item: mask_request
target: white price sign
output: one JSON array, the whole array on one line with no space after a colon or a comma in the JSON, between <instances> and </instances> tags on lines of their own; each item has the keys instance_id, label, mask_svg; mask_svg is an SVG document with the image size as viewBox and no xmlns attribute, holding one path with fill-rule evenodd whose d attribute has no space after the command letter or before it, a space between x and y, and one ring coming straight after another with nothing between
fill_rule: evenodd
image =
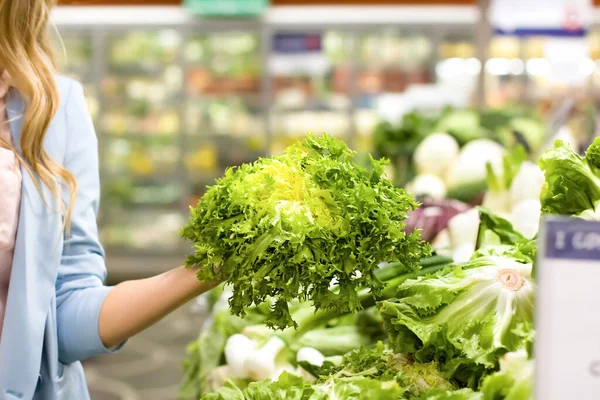
<instances>
[{"instance_id":1,"label":"white price sign","mask_svg":"<svg viewBox=\"0 0 600 400\"><path fill-rule=\"evenodd\" d=\"M582 35L592 22L593 8L592 0L493 0L490 9L490 21L495 28L502 33L524 36L575 36Z\"/></svg>"},{"instance_id":2,"label":"white price sign","mask_svg":"<svg viewBox=\"0 0 600 400\"><path fill-rule=\"evenodd\" d=\"M536 309L536 332L535 353L536 365L535 400L562 400L566 399L589 400L600 400L600 222L591 222L578 219L554 218L545 221L542 228L536 270L538 289Z\"/></svg>"},{"instance_id":3,"label":"white price sign","mask_svg":"<svg viewBox=\"0 0 600 400\"><path fill-rule=\"evenodd\" d=\"M322 35L318 33L279 33L273 36L272 51L269 58L269 69L272 74L284 76L305 75L321 75L326 73L331 67L323 50Z\"/></svg>"}]
</instances>

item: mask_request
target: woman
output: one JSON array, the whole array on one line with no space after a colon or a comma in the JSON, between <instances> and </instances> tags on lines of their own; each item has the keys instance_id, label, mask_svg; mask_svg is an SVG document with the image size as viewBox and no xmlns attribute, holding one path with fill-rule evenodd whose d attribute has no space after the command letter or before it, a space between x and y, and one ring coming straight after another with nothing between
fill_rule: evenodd
<instances>
[{"instance_id":1,"label":"woman","mask_svg":"<svg viewBox=\"0 0 600 400\"><path fill-rule=\"evenodd\" d=\"M180 267L153 278L122 283L113 288L102 285L106 274L103 250L98 240L96 217L99 195L97 140L85 103L82 87L78 83L55 75L47 37L49 14L56 0L0 0L0 71L4 71L0 83L0 314L0 399L90 399L80 361L92 356L115 351L126 340L193 298L211 288L214 284L197 282L193 271Z\"/></svg>"}]
</instances>

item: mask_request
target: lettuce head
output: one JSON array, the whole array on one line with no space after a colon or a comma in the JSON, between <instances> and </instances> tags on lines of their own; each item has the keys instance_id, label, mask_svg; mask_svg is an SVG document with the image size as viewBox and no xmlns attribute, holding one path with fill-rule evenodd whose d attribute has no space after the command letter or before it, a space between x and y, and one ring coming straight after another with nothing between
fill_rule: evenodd
<instances>
[{"instance_id":1,"label":"lettuce head","mask_svg":"<svg viewBox=\"0 0 600 400\"><path fill-rule=\"evenodd\" d=\"M380 302L379 307L389 335L391 345L396 352L412 354L416 361L425 363L434 360L447 375L473 388L477 387L482 376L497 367L499 356L526 346L532 340L533 310L535 285L532 279L532 265L507 256L482 256L462 265L450 267L433 275L407 281L400 286L396 299Z\"/></svg>"},{"instance_id":2,"label":"lettuce head","mask_svg":"<svg viewBox=\"0 0 600 400\"><path fill-rule=\"evenodd\" d=\"M420 259L429 254L429 249L422 241L418 232L408 235L403 232L408 212L418 207L413 198L384 177L383 169L387 162L371 159L370 169L360 168L354 161L354 153L341 141L327 135L316 137L309 135L303 142L289 147L282 156L260 159L254 163L227 170L225 177L217 180L192 211L189 223L181 234L194 244L194 251L185 265L198 267L198 279L205 281L227 281L233 285L233 293L229 301L231 312L242 317L247 307L263 303L269 298L276 300L266 325L282 329L296 324L288 308L288 302L295 299L308 300L318 309L326 309L344 313L355 312L361 308L358 293L359 289L368 289L376 296L385 286L374 274L380 263L398 261L409 271L418 270Z\"/></svg>"}]
</instances>

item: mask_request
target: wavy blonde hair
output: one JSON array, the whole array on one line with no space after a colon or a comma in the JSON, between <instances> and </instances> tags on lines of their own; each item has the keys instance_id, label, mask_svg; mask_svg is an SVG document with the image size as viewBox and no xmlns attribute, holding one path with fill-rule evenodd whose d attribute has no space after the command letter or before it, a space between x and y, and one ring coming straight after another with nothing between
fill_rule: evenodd
<instances>
[{"instance_id":1,"label":"wavy blonde hair","mask_svg":"<svg viewBox=\"0 0 600 400\"><path fill-rule=\"evenodd\" d=\"M22 154L19 158L36 184L37 189L42 193L36 177L60 200L65 216L65 229L68 233L78 184L73 174L50 158L43 146L46 132L60 105L60 95L55 79L56 67L49 38L48 25L51 10L56 4L57 0L0 0L0 68L8 72L11 78L11 84L24 99L25 107L20 145ZM62 200L61 191L64 185L70 190L70 198L67 204Z\"/></svg>"}]
</instances>

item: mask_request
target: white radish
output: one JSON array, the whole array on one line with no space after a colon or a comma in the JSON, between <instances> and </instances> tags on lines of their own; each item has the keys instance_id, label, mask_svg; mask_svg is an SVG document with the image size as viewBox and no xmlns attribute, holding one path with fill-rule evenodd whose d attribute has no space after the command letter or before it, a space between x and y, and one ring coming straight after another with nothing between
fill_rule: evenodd
<instances>
[{"instance_id":1,"label":"white radish","mask_svg":"<svg viewBox=\"0 0 600 400\"><path fill-rule=\"evenodd\" d=\"M437 176L429 174L422 174L414 178L414 180L407 185L407 191L416 196L422 196L436 200L441 200L446 197L447 189L445 183Z\"/></svg>"},{"instance_id":2,"label":"white radish","mask_svg":"<svg viewBox=\"0 0 600 400\"><path fill-rule=\"evenodd\" d=\"M476 244L479 230L480 220L478 209L473 208L463 213L458 214L449 220L448 227L451 242L454 248L467 244L472 245L474 249Z\"/></svg>"},{"instance_id":3,"label":"white radish","mask_svg":"<svg viewBox=\"0 0 600 400\"><path fill-rule=\"evenodd\" d=\"M283 372L287 372L291 374L298 375L299 375L296 368L294 368L291 364L287 363L279 365L276 365L274 370L268 378L274 381L277 381L279 377Z\"/></svg>"},{"instance_id":4,"label":"white radish","mask_svg":"<svg viewBox=\"0 0 600 400\"><path fill-rule=\"evenodd\" d=\"M455 161L459 154L459 146L456 140L450 135L446 133L435 133L426 137L415 150L413 157L414 162L417 173L422 174L430 174L442 177L450 165Z\"/></svg>"},{"instance_id":5,"label":"white radish","mask_svg":"<svg viewBox=\"0 0 600 400\"><path fill-rule=\"evenodd\" d=\"M510 214L511 208L511 193L506 190L502 190L498 191L488 190L485 194L483 199L482 206L489 209L498 215L503 214Z\"/></svg>"},{"instance_id":6,"label":"white radish","mask_svg":"<svg viewBox=\"0 0 600 400\"><path fill-rule=\"evenodd\" d=\"M216 368L209 373L206 378L205 383L206 388L211 391L216 391L223 387L226 381L232 377L231 370L228 365L224 365Z\"/></svg>"},{"instance_id":7,"label":"white radish","mask_svg":"<svg viewBox=\"0 0 600 400\"><path fill-rule=\"evenodd\" d=\"M511 203L514 205L524 200L531 199L535 199L539 200L545 180L543 172L537 165L529 161L524 161L514 178L511 185L510 190Z\"/></svg>"},{"instance_id":8,"label":"white radish","mask_svg":"<svg viewBox=\"0 0 600 400\"><path fill-rule=\"evenodd\" d=\"M319 351L313 348L309 347L303 347L298 351L296 359L298 363L302 362L306 362L312 365L320 367L322 366L325 360L325 356Z\"/></svg>"},{"instance_id":9,"label":"white radish","mask_svg":"<svg viewBox=\"0 0 600 400\"><path fill-rule=\"evenodd\" d=\"M301 377L310 382L314 382L316 381L316 377L315 377L300 366L298 366L295 371L294 374Z\"/></svg>"},{"instance_id":10,"label":"white radish","mask_svg":"<svg viewBox=\"0 0 600 400\"><path fill-rule=\"evenodd\" d=\"M255 342L244 335L240 334L234 334L227 340L224 351L226 361L230 369L231 375L236 378L244 378L248 377L246 372L245 365L246 360L254 354L255 350Z\"/></svg>"},{"instance_id":11,"label":"white radish","mask_svg":"<svg viewBox=\"0 0 600 400\"><path fill-rule=\"evenodd\" d=\"M250 356L245 359L244 368L247 376L252 379L258 381L272 377L277 371L277 366L275 360L278 354L286 347L286 343L282 339L277 336L273 336L269 340L263 347L253 352Z\"/></svg>"},{"instance_id":12,"label":"white radish","mask_svg":"<svg viewBox=\"0 0 600 400\"><path fill-rule=\"evenodd\" d=\"M539 199L526 199L513 206L512 215L511 220L515 229L526 237L531 239L538 233L541 214L541 204Z\"/></svg>"},{"instance_id":13,"label":"white radish","mask_svg":"<svg viewBox=\"0 0 600 400\"><path fill-rule=\"evenodd\" d=\"M475 251L475 244L465 243L467 244L462 244L453 249L452 258L455 263L461 263L469 261L473 255Z\"/></svg>"},{"instance_id":14,"label":"white radish","mask_svg":"<svg viewBox=\"0 0 600 400\"><path fill-rule=\"evenodd\" d=\"M487 175L486 166L489 161L493 170L497 176L502 176L503 160L505 150L501 145L488 139L477 139L464 146L459 156L453 164L449 168L446 182L449 187L453 187L464 184L473 183L485 180Z\"/></svg>"},{"instance_id":15,"label":"white radish","mask_svg":"<svg viewBox=\"0 0 600 400\"><path fill-rule=\"evenodd\" d=\"M444 229L438 233L432 243L432 247L439 255L448 256L452 256L452 245L448 229Z\"/></svg>"}]
</instances>

